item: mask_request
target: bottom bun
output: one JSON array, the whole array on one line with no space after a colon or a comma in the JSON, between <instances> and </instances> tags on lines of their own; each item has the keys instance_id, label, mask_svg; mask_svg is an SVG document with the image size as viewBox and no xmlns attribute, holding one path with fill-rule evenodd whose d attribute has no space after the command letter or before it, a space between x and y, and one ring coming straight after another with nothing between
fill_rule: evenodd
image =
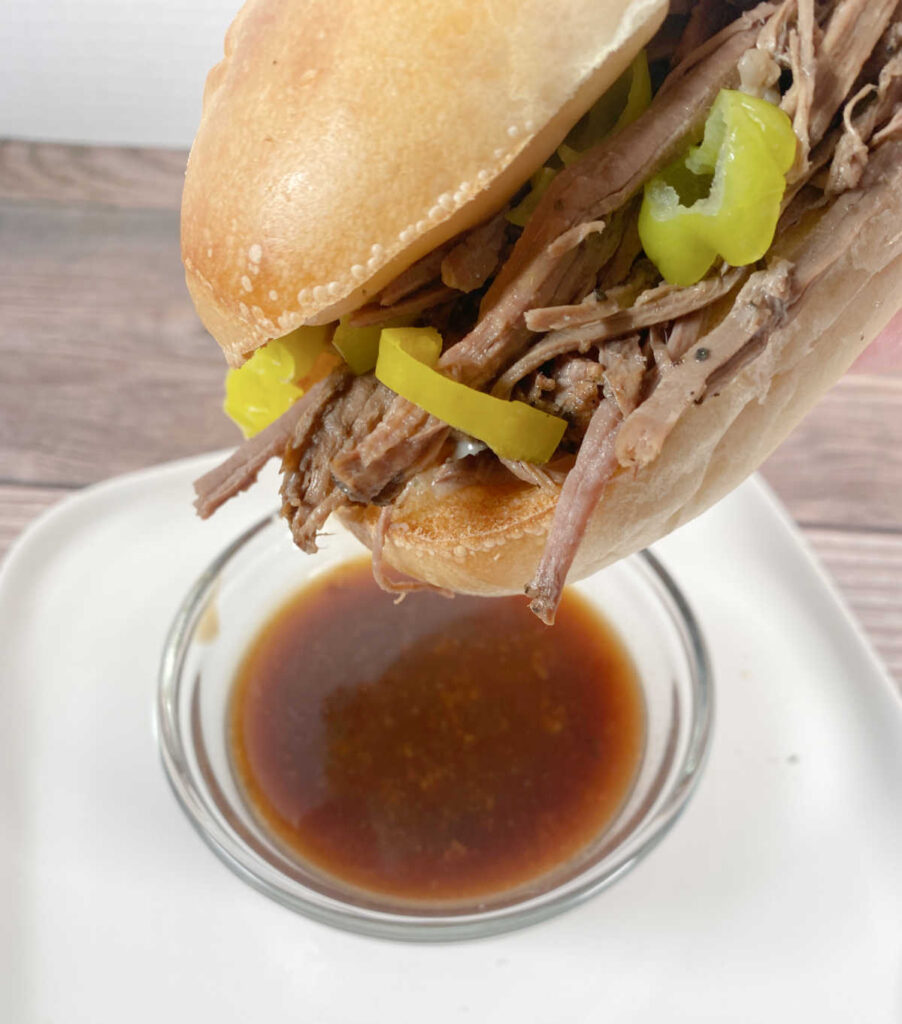
<instances>
[{"instance_id":1,"label":"bottom bun","mask_svg":"<svg viewBox=\"0 0 902 1024\"><path fill-rule=\"evenodd\" d=\"M877 187L869 226L801 298L790 321L771 335L767 349L719 391L683 414L655 461L636 472L622 471L610 482L586 532L568 578L572 582L649 545L706 510L758 468L889 321L902 295L902 234L898 195L889 197ZM502 486L471 484L438 499L429 487L413 482L393 509L392 522L382 553L387 564L413 577L463 593L497 595L522 592L533 575L547 538L560 488L533 487L512 479ZM342 521L371 548L380 509L370 506L351 506L340 513Z\"/></svg>"}]
</instances>

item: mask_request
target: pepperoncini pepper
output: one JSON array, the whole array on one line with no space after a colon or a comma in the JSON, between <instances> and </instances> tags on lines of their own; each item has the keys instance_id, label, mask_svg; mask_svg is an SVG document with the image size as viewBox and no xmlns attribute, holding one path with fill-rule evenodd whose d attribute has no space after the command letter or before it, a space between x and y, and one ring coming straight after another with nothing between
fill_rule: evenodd
<instances>
[{"instance_id":1,"label":"pepperoncini pepper","mask_svg":"<svg viewBox=\"0 0 902 1024\"><path fill-rule=\"evenodd\" d=\"M381 327L380 325L357 327L352 326L343 318L333 333L332 343L354 374L359 376L372 370L376 363Z\"/></svg>"},{"instance_id":2,"label":"pepperoncini pepper","mask_svg":"<svg viewBox=\"0 0 902 1024\"><path fill-rule=\"evenodd\" d=\"M639 233L644 250L668 283L688 287L703 278L718 257L737 267L760 260L773 241L785 187L785 175L795 159L796 139L789 117L772 103L732 90L721 90L706 121L703 141L646 183L639 218Z\"/></svg>"},{"instance_id":3,"label":"pepperoncini pepper","mask_svg":"<svg viewBox=\"0 0 902 1024\"><path fill-rule=\"evenodd\" d=\"M327 343L330 329L326 326L314 327L304 326L281 338L272 340L258 350L239 368L229 370L226 377L224 411L242 430L246 438L255 435L283 414L304 392L298 382L309 376Z\"/></svg>"},{"instance_id":4,"label":"pepperoncini pepper","mask_svg":"<svg viewBox=\"0 0 902 1024\"><path fill-rule=\"evenodd\" d=\"M615 135L637 119L650 105L652 96L651 81L646 52L642 50L636 56L630 66L601 98L593 106L588 113L569 134L565 143L571 151L580 154L610 136Z\"/></svg>"},{"instance_id":5,"label":"pepperoncini pepper","mask_svg":"<svg viewBox=\"0 0 902 1024\"><path fill-rule=\"evenodd\" d=\"M441 352L442 340L438 332L431 328L389 328L382 331L375 375L382 383L429 413L483 442L502 458L539 463L548 462L559 444L567 427L566 420L543 412L523 402L502 400L453 380L433 368Z\"/></svg>"},{"instance_id":6,"label":"pepperoncini pepper","mask_svg":"<svg viewBox=\"0 0 902 1024\"><path fill-rule=\"evenodd\" d=\"M387 319L382 323L361 327L352 326L345 317L341 319L332 337L332 345L355 375L359 376L373 370L376 364L381 333L385 327L407 327L412 325L416 318L416 314L408 314Z\"/></svg>"},{"instance_id":7,"label":"pepperoncini pepper","mask_svg":"<svg viewBox=\"0 0 902 1024\"><path fill-rule=\"evenodd\" d=\"M507 214L507 221L519 227L525 227L528 220L538 205L542 197L556 176L557 171L544 165L530 177L530 190L516 207Z\"/></svg>"}]
</instances>

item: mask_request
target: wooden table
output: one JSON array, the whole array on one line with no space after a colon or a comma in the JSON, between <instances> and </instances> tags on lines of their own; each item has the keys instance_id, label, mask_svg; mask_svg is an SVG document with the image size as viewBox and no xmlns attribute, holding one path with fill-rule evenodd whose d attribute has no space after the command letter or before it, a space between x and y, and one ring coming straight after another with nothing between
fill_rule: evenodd
<instances>
[{"instance_id":1,"label":"wooden table","mask_svg":"<svg viewBox=\"0 0 902 1024\"><path fill-rule=\"evenodd\" d=\"M33 517L79 487L125 471L235 443L234 429L220 412L223 365L218 350L198 322L184 287L178 249L178 208L185 154L171 151L73 147L0 141L0 554ZM763 473L793 514L897 680L902 686L902 377L901 373L878 377L848 376L765 465Z\"/></svg>"}]
</instances>

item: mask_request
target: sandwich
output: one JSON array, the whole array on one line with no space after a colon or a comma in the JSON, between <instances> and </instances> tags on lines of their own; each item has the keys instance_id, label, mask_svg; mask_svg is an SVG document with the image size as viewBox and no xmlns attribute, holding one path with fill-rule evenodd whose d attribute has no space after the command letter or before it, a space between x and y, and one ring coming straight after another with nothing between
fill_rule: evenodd
<instances>
[{"instance_id":1,"label":"sandwich","mask_svg":"<svg viewBox=\"0 0 902 1024\"><path fill-rule=\"evenodd\" d=\"M248 0L226 36L225 59L207 77L201 124L188 163L182 211L182 250L187 283L199 315L230 363L227 407L252 437L196 484L198 512L205 517L252 482L270 457L282 459L281 509L296 543L308 552L333 514L371 548L377 581L400 592L423 586L488 595L527 592L534 612L551 623L564 585L648 545L709 507L755 469L889 321L902 299L902 5L895 0L670 0L448 0L397 4L373 0Z\"/></svg>"}]
</instances>

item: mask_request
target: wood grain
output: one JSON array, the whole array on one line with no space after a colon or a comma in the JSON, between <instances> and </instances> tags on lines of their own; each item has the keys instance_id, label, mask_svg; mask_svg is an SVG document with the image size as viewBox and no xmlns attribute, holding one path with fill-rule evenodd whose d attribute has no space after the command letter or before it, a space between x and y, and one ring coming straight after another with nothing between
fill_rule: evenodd
<instances>
[{"instance_id":1,"label":"wood grain","mask_svg":"<svg viewBox=\"0 0 902 1024\"><path fill-rule=\"evenodd\" d=\"M237 432L219 410L226 364L197 319L185 290L179 256L177 213L100 207L14 203L0 202L0 362L0 480L81 485L118 472L233 443Z\"/></svg>"},{"instance_id":2,"label":"wood grain","mask_svg":"<svg viewBox=\"0 0 902 1024\"><path fill-rule=\"evenodd\" d=\"M75 488L127 470L235 443L237 433L219 411L225 363L196 318L184 287L178 247L178 208L185 152L64 146L0 141L0 553L31 519ZM802 527L900 684L902 670L902 373L883 376L847 376L822 402L764 467L764 474Z\"/></svg>"},{"instance_id":3,"label":"wood grain","mask_svg":"<svg viewBox=\"0 0 902 1024\"><path fill-rule=\"evenodd\" d=\"M75 146L0 139L0 200L37 201L72 204L89 204L140 209L178 210L187 155L184 151L106 147Z\"/></svg>"},{"instance_id":4,"label":"wood grain","mask_svg":"<svg viewBox=\"0 0 902 1024\"><path fill-rule=\"evenodd\" d=\"M179 261L177 210L185 153L8 142L0 145L0 361L0 480L82 485L128 469L231 444L237 436L219 410L224 367L217 349L198 322L186 293ZM890 377L846 377L764 467L765 474L800 523L902 530L902 446L884 444L886 437L902 437L902 374Z\"/></svg>"},{"instance_id":5,"label":"wood grain","mask_svg":"<svg viewBox=\"0 0 902 1024\"><path fill-rule=\"evenodd\" d=\"M902 372L879 377L848 374L824 398L763 467L763 473L801 525L817 524L883 530L902 530Z\"/></svg>"},{"instance_id":6,"label":"wood grain","mask_svg":"<svg viewBox=\"0 0 902 1024\"><path fill-rule=\"evenodd\" d=\"M841 594L852 610L892 676L902 689L902 534L871 534L860 531L840 531L810 526L805 531L806 537L835 581Z\"/></svg>"},{"instance_id":7,"label":"wood grain","mask_svg":"<svg viewBox=\"0 0 902 1024\"><path fill-rule=\"evenodd\" d=\"M176 214L157 210L0 202L0 355L5 369L0 380L0 480L82 484L131 468L232 443L236 435L219 410L224 365L217 349L199 324L186 294L179 261ZM902 528L902 448L883 443L888 436L902 437L902 375L890 377L846 377L765 466L765 473L800 522L855 527Z\"/></svg>"}]
</instances>

